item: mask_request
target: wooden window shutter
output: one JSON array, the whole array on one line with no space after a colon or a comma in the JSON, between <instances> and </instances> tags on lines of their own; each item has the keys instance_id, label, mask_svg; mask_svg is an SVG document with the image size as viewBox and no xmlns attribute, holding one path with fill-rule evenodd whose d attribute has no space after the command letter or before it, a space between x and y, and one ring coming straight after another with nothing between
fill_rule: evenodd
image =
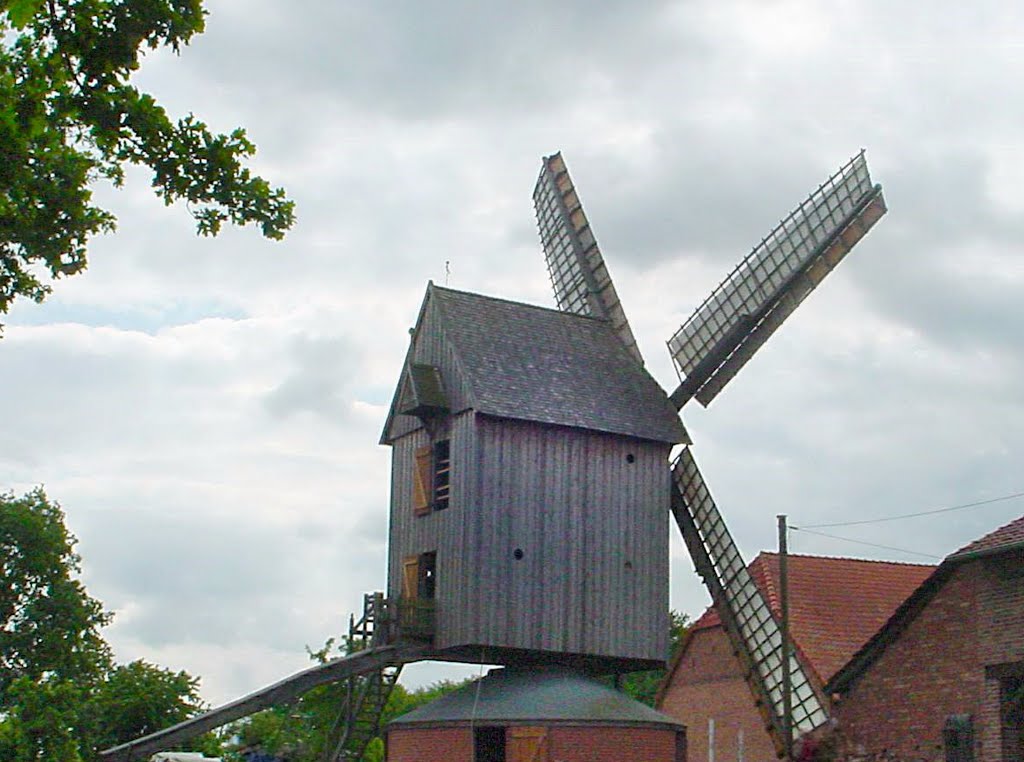
<instances>
[{"instance_id":1,"label":"wooden window shutter","mask_svg":"<svg viewBox=\"0 0 1024 762\"><path fill-rule=\"evenodd\" d=\"M430 512L433 487L432 447L429 445L415 449L415 466L413 490L413 510L416 515L423 515Z\"/></svg>"},{"instance_id":2,"label":"wooden window shutter","mask_svg":"<svg viewBox=\"0 0 1024 762\"><path fill-rule=\"evenodd\" d=\"M518 727L513 726L507 728L507 762L548 762L549 758L547 731L545 727L529 726Z\"/></svg>"},{"instance_id":3,"label":"wooden window shutter","mask_svg":"<svg viewBox=\"0 0 1024 762\"><path fill-rule=\"evenodd\" d=\"M418 598L419 576L419 556L410 556L403 559L402 594L402 598L406 600L415 600Z\"/></svg>"}]
</instances>

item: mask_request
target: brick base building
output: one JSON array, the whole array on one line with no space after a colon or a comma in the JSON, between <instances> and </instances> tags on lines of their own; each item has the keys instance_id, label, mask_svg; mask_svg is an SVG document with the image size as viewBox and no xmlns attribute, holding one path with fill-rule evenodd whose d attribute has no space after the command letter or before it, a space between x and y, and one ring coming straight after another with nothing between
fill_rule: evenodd
<instances>
[{"instance_id":1,"label":"brick base building","mask_svg":"<svg viewBox=\"0 0 1024 762\"><path fill-rule=\"evenodd\" d=\"M1022 517L951 554L937 567L800 556L790 557L791 632L798 654L820 696L831 708L833 721L814 736L821 744L821 758L843 762L1024 762L1024 521ZM774 749L743 678L740 665L712 608L693 626L659 691L658 708L687 725L691 761L766 762L775 758ZM762 553L750 566L751 573L777 615L778 557Z\"/></svg>"},{"instance_id":2,"label":"brick base building","mask_svg":"<svg viewBox=\"0 0 1024 762\"><path fill-rule=\"evenodd\" d=\"M391 722L386 729L387 762L627 762L686 762L686 737L683 725L604 685L569 670L553 667L495 669L483 678Z\"/></svg>"},{"instance_id":3,"label":"brick base building","mask_svg":"<svg viewBox=\"0 0 1024 762\"><path fill-rule=\"evenodd\" d=\"M935 567L854 559L793 555L789 557L790 620L792 637L815 690L825 699L822 687L883 624ZM689 748L692 762L704 762L713 758L716 762L767 762L776 758L775 748L743 676L742 668L714 608L710 608L690 629L659 690L657 707L687 725ZM749 566L751 575L777 617L780 613L778 554L762 553Z\"/></svg>"},{"instance_id":4,"label":"brick base building","mask_svg":"<svg viewBox=\"0 0 1024 762\"><path fill-rule=\"evenodd\" d=\"M828 684L825 689L836 696L835 715L843 758L853 759L918 761L973 760L988 762L1024 762L1024 516L949 556Z\"/></svg>"}]
</instances>

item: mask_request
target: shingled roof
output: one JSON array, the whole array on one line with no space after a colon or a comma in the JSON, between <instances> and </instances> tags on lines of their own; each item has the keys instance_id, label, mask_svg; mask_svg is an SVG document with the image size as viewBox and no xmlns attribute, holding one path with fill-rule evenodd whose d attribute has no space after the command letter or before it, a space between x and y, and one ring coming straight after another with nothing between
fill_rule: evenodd
<instances>
[{"instance_id":1,"label":"shingled roof","mask_svg":"<svg viewBox=\"0 0 1024 762\"><path fill-rule=\"evenodd\" d=\"M789 555L788 562L791 634L804 663L814 671L821 684L827 682L871 637L888 620L901 604L934 570L935 566L857 559L802 555ZM776 616L781 616L779 555L762 551L747 568ZM709 607L693 626L693 632L721 625L715 607ZM682 657L681 648L665 681L666 686Z\"/></svg>"},{"instance_id":2,"label":"shingled roof","mask_svg":"<svg viewBox=\"0 0 1024 762\"><path fill-rule=\"evenodd\" d=\"M469 398L466 406L486 415L595 430L669 443L689 442L688 436L664 390L626 350L607 321L526 304L429 285L424 307L438 310L440 330L453 351ZM383 441L387 441L394 410L393 406Z\"/></svg>"}]
</instances>

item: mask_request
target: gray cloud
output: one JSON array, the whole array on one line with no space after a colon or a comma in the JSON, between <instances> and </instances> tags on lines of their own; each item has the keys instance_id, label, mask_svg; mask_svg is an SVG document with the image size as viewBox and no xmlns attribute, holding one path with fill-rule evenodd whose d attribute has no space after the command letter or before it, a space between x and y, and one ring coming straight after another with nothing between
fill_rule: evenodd
<instances>
[{"instance_id":1,"label":"gray cloud","mask_svg":"<svg viewBox=\"0 0 1024 762\"><path fill-rule=\"evenodd\" d=\"M291 344L292 368L285 379L265 396L264 405L272 415L285 416L299 412L309 412L323 416L338 425L344 424L349 417L350 398L348 392L354 382L361 359L353 344L342 337L319 337L299 336Z\"/></svg>"}]
</instances>

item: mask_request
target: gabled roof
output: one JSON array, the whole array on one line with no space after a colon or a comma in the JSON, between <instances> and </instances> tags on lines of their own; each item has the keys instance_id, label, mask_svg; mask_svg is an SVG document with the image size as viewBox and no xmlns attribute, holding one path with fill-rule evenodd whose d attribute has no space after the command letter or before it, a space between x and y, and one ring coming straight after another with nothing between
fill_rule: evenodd
<instances>
[{"instance_id":1,"label":"gabled roof","mask_svg":"<svg viewBox=\"0 0 1024 762\"><path fill-rule=\"evenodd\" d=\"M492 670L483 677L393 720L388 728L427 724L559 722L608 725L638 725L680 727L679 723L620 692L564 667L509 667Z\"/></svg>"},{"instance_id":2,"label":"gabled roof","mask_svg":"<svg viewBox=\"0 0 1024 762\"><path fill-rule=\"evenodd\" d=\"M669 443L690 441L676 411L664 391L624 347L607 321L436 286L430 283L416 331L420 330L426 310L437 310L439 328L454 354L469 397L466 406L492 416L589 429ZM393 404L382 441L387 441L395 409ZM418 360L411 351L405 365Z\"/></svg>"},{"instance_id":3,"label":"gabled roof","mask_svg":"<svg viewBox=\"0 0 1024 762\"><path fill-rule=\"evenodd\" d=\"M981 558L1013 553L1020 554L1024 548L1024 515L956 551L945 558L899 607L878 631L870 638L830 680L826 687L829 692L841 692L869 668L885 649L888 644L894 642L902 632L928 604L956 569L963 564Z\"/></svg>"},{"instance_id":4,"label":"gabled roof","mask_svg":"<svg viewBox=\"0 0 1024 762\"><path fill-rule=\"evenodd\" d=\"M1024 546L1024 516L1017 519L970 543L949 556L948 559L961 559L968 556L972 557L1003 552L1012 548Z\"/></svg>"},{"instance_id":5,"label":"gabled roof","mask_svg":"<svg viewBox=\"0 0 1024 762\"><path fill-rule=\"evenodd\" d=\"M827 682L889 618L897 608L934 570L935 566L856 559L790 554L788 558L790 625L792 638L802 656L802 662L814 671L821 685ZM748 569L776 617L781 617L779 556L775 553L762 552L749 564ZM721 625L715 607L709 607L693 626L692 632ZM674 659L664 683L668 685L682 657L683 647Z\"/></svg>"}]
</instances>

